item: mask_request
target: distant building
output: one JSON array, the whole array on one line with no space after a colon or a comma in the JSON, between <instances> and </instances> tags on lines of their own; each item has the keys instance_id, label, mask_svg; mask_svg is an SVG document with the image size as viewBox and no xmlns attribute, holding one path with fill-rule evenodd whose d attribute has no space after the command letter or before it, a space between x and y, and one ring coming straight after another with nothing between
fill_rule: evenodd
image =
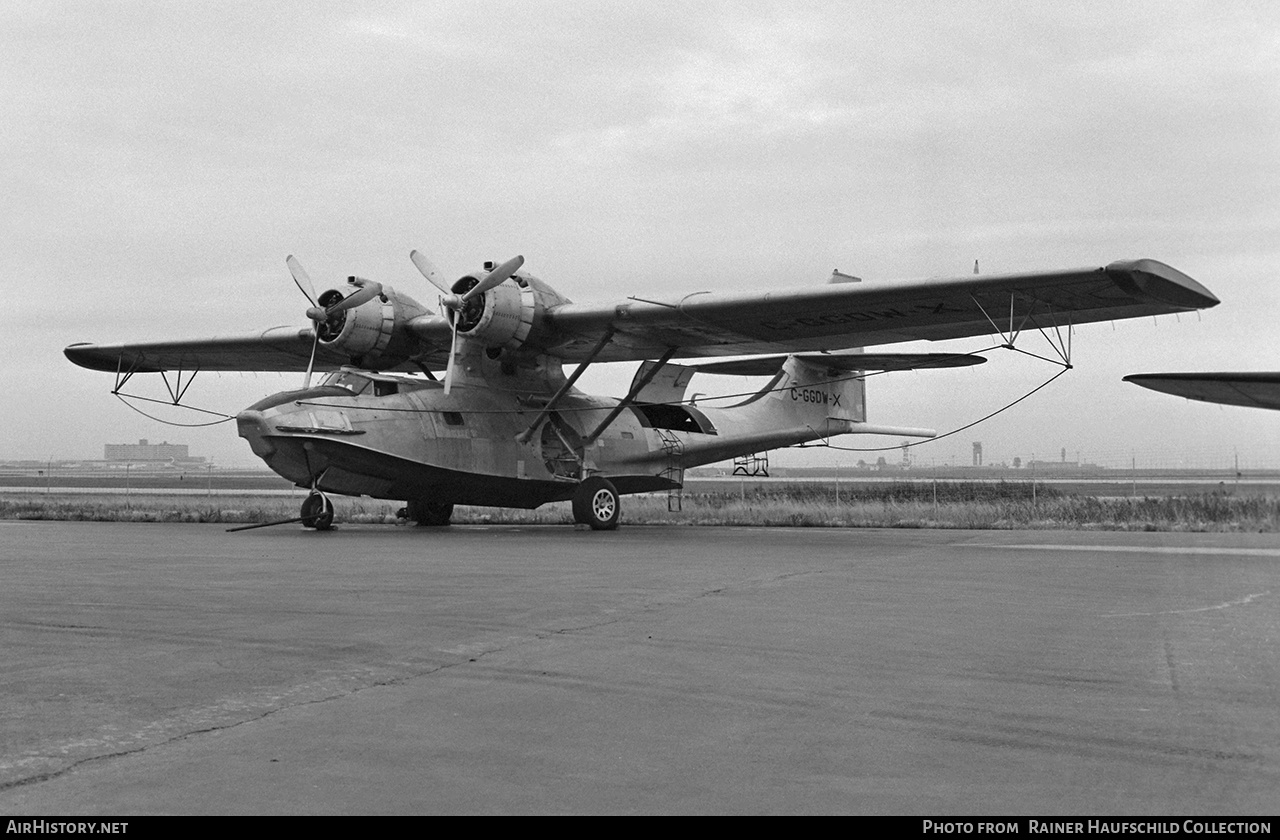
<instances>
[{"instance_id":1,"label":"distant building","mask_svg":"<svg viewBox=\"0 0 1280 840\"><path fill-rule=\"evenodd\" d=\"M1027 467L1032 470L1053 471L1060 471L1079 469L1081 465L1077 462L1034 460L1027 462Z\"/></svg>"},{"instance_id":2,"label":"distant building","mask_svg":"<svg viewBox=\"0 0 1280 840\"><path fill-rule=\"evenodd\" d=\"M203 461L203 458L193 459L189 457L187 445L171 444L164 442L157 444L151 444L144 438L136 444L104 444L104 459L108 461L137 462L148 461L157 462L189 461L194 460Z\"/></svg>"},{"instance_id":3,"label":"distant building","mask_svg":"<svg viewBox=\"0 0 1280 840\"><path fill-rule=\"evenodd\" d=\"M1025 463L1025 467L1033 471L1056 472L1060 473L1070 471L1096 471L1106 469L1091 462L1066 461L1052 462L1054 461L1032 460Z\"/></svg>"}]
</instances>

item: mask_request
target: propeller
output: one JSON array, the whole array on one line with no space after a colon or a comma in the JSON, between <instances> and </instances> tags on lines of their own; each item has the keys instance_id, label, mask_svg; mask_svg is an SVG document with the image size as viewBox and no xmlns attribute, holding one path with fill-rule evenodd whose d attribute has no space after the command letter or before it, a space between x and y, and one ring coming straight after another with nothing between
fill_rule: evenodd
<instances>
[{"instance_id":1,"label":"propeller","mask_svg":"<svg viewBox=\"0 0 1280 840\"><path fill-rule=\"evenodd\" d=\"M315 322L313 343L303 385L304 389L309 388L322 326L340 313L360 305L382 294L382 284L353 277L360 289L326 307L320 305L310 277L295 257L291 255L286 258L286 264L296 285L312 305L306 311L307 317Z\"/></svg>"},{"instance_id":2,"label":"propeller","mask_svg":"<svg viewBox=\"0 0 1280 840\"><path fill-rule=\"evenodd\" d=\"M435 266L420 252L415 249L410 252L410 258L421 274L445 295L451 295L452 291L444 282L443 277Z\"/></svg>"},{"instance_id":3,"label":"propeller","mask_svg":"<svg viewBox=\"0 0 1280 840\"><path fill-rule=\"evenodd\" d=\"M444 383L444 392L446 396L450 393L456 354L459 312L469 300L479 297L489 290L496 287L509 278L522 266L524 259L522 255L517 255L498 266L482 278L471 288L461 295L455 293L444 283L442 275L427 258L415 249L410 254L410 258L421 274L443 293L438 302L443 310L447 310L451 328L451 344Z\"/></svg>"},{"instance_id":4,"label":"propeller","mask_svg":"<svg viewBox=\"0 0 1280 840\"><path fill-rule=\"evenodd\" d=\"M360 289L327 307L315 305L307 309L307 317L316 322L326 322L335 315L347 310L358 306L382 294L382 284L357 278L360 282Z\"/></svg>"},{"instance_id":5,"label":"propeller","mask_svg":"<svg viewBox=\"0 0 1280 840\"><path fill-rule=\"evenodd\" d=\"M497 267L483 278L473 287L461 296L460 303L464 303L499 285L507 279L522 266L524 259L522 255L517 255Z\"/></svg>"}]
</instances>

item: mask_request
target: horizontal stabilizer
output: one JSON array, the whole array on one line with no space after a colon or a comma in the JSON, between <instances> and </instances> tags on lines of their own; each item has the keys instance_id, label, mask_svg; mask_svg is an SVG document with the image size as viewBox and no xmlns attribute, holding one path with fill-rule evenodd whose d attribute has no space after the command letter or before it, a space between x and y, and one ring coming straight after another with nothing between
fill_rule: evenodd
<instances>
[{"instance_id":1,"label":"horizontal stabilizer","mask_svg":"<svg viewBox=\"0 0 1280 840\"><path fill-rule=\"evenodd\" d=\"M809 353L796 356L809 363L843 371L897 371L930 368L964 367L985 363L985 357L970 354L948 353ZM725 375L752 376L772 376L779 370L787 358L786 354L739 360L701 363L689 366L702 373Z\"/></svg>"},{"instance_id":2,"label":"horizontal stabilizer","mask_svg":"<svg viewBox=\"0 0 1280 840\"><path fill-rule=\"evenodd\" d=\"M1178 373L1136 374L1124 377L1124 381L1157 391L1203 402L1280 410L1280 372L1206 372L1202 373Z\"/></svg>"}]
</instances>

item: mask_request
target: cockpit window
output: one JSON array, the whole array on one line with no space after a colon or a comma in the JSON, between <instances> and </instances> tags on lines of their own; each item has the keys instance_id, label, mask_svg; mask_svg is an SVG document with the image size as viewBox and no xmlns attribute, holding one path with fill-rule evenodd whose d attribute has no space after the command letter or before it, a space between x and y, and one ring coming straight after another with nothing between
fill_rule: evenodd
<instances>
[{"instance_id":1,"label":"cockpit window","mask_svg":"<svg viewBox=\"0 0 1280 840\"><path fill-rule=\"evenodd\" d=\"M345 388L355 394L360 394L368 387L370 380L366 377L354 372L345 370L339 370L331 373L323 380L322 385L337 386Z\"/></svg>"}]
</instances>

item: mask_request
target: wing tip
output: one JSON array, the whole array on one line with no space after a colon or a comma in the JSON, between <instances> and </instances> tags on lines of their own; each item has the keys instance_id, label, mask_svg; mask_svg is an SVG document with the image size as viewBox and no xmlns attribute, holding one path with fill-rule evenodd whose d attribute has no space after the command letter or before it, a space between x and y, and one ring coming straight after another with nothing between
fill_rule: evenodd
<instances>
[{"instance_id":1,"label":"wing tip","mask_svg":"<svg viewBox=\"0 0 1280 840\"><path fill-rule=\"evenodd\" d=\"M1105 267L1105 271L1116 283L1135 296L1152 298L1179 308L1192 309L1208 309L1220 304L1220 300L1204 286L1186 274L1160 261L1146 258L1113 262Z\"/></svg>"},{"instance_id":2,"label":"wing tip","mask_svg":"<svg viewBox=\"0 0 1280 840\"><path fill-rule=\"evenodd\" d=\"M91 351L94 345L86 342L78 342L70 345L64 348L63 352L67 359L78 366L94 369L103 369L97 364Z\"/></svg>"}]
</instances>

